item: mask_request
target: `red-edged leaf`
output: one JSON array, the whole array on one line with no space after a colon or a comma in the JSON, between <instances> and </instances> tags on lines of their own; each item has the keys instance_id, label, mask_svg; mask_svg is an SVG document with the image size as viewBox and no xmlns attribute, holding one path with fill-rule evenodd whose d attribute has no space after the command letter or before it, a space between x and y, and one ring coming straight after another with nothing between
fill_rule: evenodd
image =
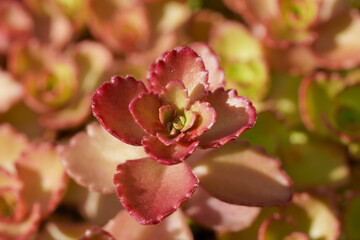
<instances>
[{"instance_id":1,"label":"red-edged leaf","mask_svg":"<svg viewBox=\"0 0 360 240\"><path fill-rule=\"evenodd\" d=\"M289 178L280 168L280 162L276 159L267 155L253 147L250 147L242 141L234 141L214 150L210 150L204 154L200 154L201 160L197 162L193 165L193 171L198 176L201 186L212 195L224 201L229 203L253 206L266 206L280 204L287 202L291 199L292 195L291 183Z\"/></svg>"},{"instance_id":2,"label":"red-edged leaf","mask_svg":"<svg viewBox=\"0 0 360 240\"><path fill-rule=\"evenodd\" d=\"M223 68L221 68L219 59L215 52L210 48L207 44L198 42L199 43L194 43L189 46L203 59L205 65L206 71L207 69L209 73L209 77L208 81L209 85L209 89L210 91L214 91L218 88L225 88L225 74Z\"/></svg>"},{"instance_id":3,"label":"red-edged leaf","mask_svg":"<svg viewBox=\"0 0 360 240\"><path fill-rule=\"evenodd\" d=\"M107 193L115 191L115 187L113 183L113 175L115 174L117 165L131 159L144 158L146 155L142 147L133 146L124 143L112 136L107 132L97 123L93 123L87 126L87 131L79 133L72 138L69 144L62 149L61 160L68 174L79 184L92 190Z\"/></svg>"},{"instance_id":4,"label":"red-edged leaf","mask_svg":"<svg viewBox=\"0 0 360 240\"><path fill-rule=\"evenodd\" d=\"M169 165L175 164L179 163L183 161L194 152L199 143L198 141L186 142L180 142L167 146L163 143L156 137L144 137L142 143L144 147L146 153L153 159L162 164Z\"/></svg>"},{"instance_id":5,"label":"red-edged leaf","mask_svg":"<svg viewBox=\"0 0 360 240\"><path fill-rule=\"evenodd\" d=\"M45 143L33 145L28 148L15 163L18 176L24 185L21 193L23 197L24 201L28 208L36 203L40 203L41 216L45 217L57 207L65 192L67 184L67 176L65 170L60 161L60 155L56 150L55 146Z\"/></svg>"},{"instance_id":6,"label":"red-edged leaf","mask_svg":"<svg viewBox=\"0 0 360 240\"><path fill-rule=\"evenodd\" d=\"M141 94L132 101L129 106L130 111L136 123L148 134L155 135L157 130L163 129L163 125L159 118L159 110L162 105L161 98L156 94L151 92L149 93L145 93Z\"/></svg>"},{"instance_id":7,"label":"red-edged leaf","mask_svg":"<svg viewBox=\"0 0 360 240\"><path fill-rule=\"evenodd\" d=\"M239 231L248 227L254 222L260 212L260 208L256 207L250 207L238 205L229 204L225 202L219 200L211 196L205 191L200 187L196 191L191 199L184 204L185 211L186 215L198 223L216 231Z\"/></svg>"},{"instance_id":8,"label":"red-edged leaf","mask_svg":"<svg viewBox=\"0 0 360 240\"><path fill-rule=\"evenodd\" d=\"M129 215L126 211L122 211L114 218L107 223L104 227L104 229L114 236L118 240L153 240L157 239L166 240L172 240L176 239L187 240L193 240L193 237L191 231L181 210L178 210L167 218L162 222L157 225L153 226L143 226L139 224L132 218Z\"/></svg>"},{"instance_id":9,"label":"red-edged leaf","mask_svg":"<svg viewBox=\"0 0 360 240\"><path fill-rule=\"evenodd\" d=\"M215 124L211 128L211 129L199 137L200 146L204 148L221 146L230 141L235 139L247 129L252 127L255 123L256 119L256 111L251 102L244 97L238 96L235 90L226 91L221 87L214 92L210 94L201 101L206 102L210 102L211 107L215 109L217 117Z\"/></svg>"},{"instance_id":10,"label":"red-edged leaf","mask_svg":"<svg viewBox=\"0 0 360 240\"><path fill-rule=\"evenodd\" d=\"M183 163L170 166L160 164L149 158L145 158L126 162L122 164L118 165L117 172L114 177L114 182L116 186L118 196L123 205L132 216L141 224L147 225L159 223L161 220L175 211L187 200L190 198L198 184L198 181L187 164Z\"/></svg>"},{"instance_id":11,"label":"red-edged leaf","mask_svg":"<svg viewBox=\"0 0 360 240\"><path fill-rule=\"evenodd\" d=\"M150 78L152 87L154 91L160 93L162 88L163 88L170 82L174 80L178 80L182 82L187 90L189 95L192 100L196 99L204 95L204 94L208 88L208 73L205 69L204 64L202 60L192 49L185 47L181 47L169 52L165 53L157 62L153 72L151 73Z\"/></svg>"},{"instance_id":12,"label":"red-edged leaf","mask_svg":"<svg viewBox=\"0 0 360 240\"><path fill-rule=\"evenodd\" d=\"M141 145L141 140L146 133L136 124L129 110L129 105L132 100L140 94L146 92L146 88L142 82L138 81L131 77L122 78L118 76L111 78L111 82L104 83L96 92L93 97L92 107L94 116L96 117L105 129L123 142L134 145Z\"/></svg>"},{"instance_id":13,"label":"red-edged leaf","mask_svg":"<svg viewBox=\"0 0 360 240\"><path fill-rule=\"evenodd\" d=\"M162 97L166 102L166 103L170 104L177 109L178 112L181 112L186 108L190 101L188 97L188 90L187 90L182 82L178 80L173 80L167 84L165 88L162 89L161 93Z\"/></svg>"},{"instance_id":14,"label":"red-edged leaf","mask_svg":"<svg viewBox=\"0 0 360 240\"><path fill-rule=\"evenodd\" d=\"M196 119L194 125L191 129L187 131L187 135L188 133L190 139L194 139L200 136L207 131L213 126L216 121L217 117L215 110L211 107L210 103L197 101L190 108L191 111L195 114L196 114Z\"/></svg>"}]
</instances>

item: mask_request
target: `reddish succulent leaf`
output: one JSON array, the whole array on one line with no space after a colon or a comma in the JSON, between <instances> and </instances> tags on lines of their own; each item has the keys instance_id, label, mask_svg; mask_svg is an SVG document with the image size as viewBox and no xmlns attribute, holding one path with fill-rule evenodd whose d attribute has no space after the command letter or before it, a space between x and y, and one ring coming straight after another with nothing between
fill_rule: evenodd
<instances>
[{"instance_id":1,"label":"reddish succulent leaf","mask_svg":"<svg viewBox=\"0 0 360 240\"><path fill-rule=\"evenodd\" d=\"M235 139L247 129L252 127L256 120L256 111L251 102L244 97L238 96L235 90L226 91L221 87L214 92L210 94L201 101L206 102L210 102L211 107L215 109L217 117L215 124L211 128L211 129L199 137L200 146L204 148L221 146L230 141Z\"/></svg>"},{"instance_id":2,"label":"reddish succulent leaf","mask_svg":"<svg viewBox=\"0 0 360 240\"><path fill-rule=\"evenodd\" d=\"M159 223L161 220L175 211L187 200L190 198L198 184L198 181L186 163L181 163L171 166L167 166L160 164L149 158L145 158L126 162L122 164L118 165L117 172L114 177L114 182L116 186L118 196L123 205L132 216L141 224L147 225Z\"/></svg>"},{"instance_id":3,"label":"reddish succulent leaf","mask_svg":"<svg viewBox=\"0 0 360 240\"><path fill-rule=\"evenodd\" d=\"M216 231L239 231L248 227L254 222L260 212L260 208L256 207L250 207L238 205L229 204L212 197L205 191L200 187L199 187L191 198L184 205L186 215L195 221L207 227Z\"/></svg>"},{"instance_id":4,"label":"reddish succulent leaf","mask_svg":"<svg viewBox=\"0 0 360 240\"><path fill-rule=\"evenodd\" d=\"M69 144L62 149L61 160L68 174L79 184L92 190L107 193L115 191L113 180L117 165L131 159L135 159L145 157L146 155L142 147L137 147L123 143L104 130L101 126L96 123L93 123L87 126L87 131L79 133L72 138Z\"/></svg>"},{"instance_id":5,"label":"reddish succulent leaf","mask_svg":"<svg viewBox=\"0 0 360 240\"><path fill-rule=\"evenodd\" d=\"M182 82L187 90L191 100L197 99L205 94L205 92L208 88L208 73L205 69L204 64L202 60L192 49L185 47L181 47L166 53L157 61L156 66L150 76L151 85L154 91L160 93L162 89L170 82L174 80L178 80Z\"/></svg>"},{"instance_id":6,"label":"reddish succulent leaf","mask_svg":"<svg viewBox=\"0 0 360 240\"><path fill-rule=\"evenodd\" d=\"M146 133L136 124L129 110L129 105L132 100L140 94L146 92L146 88L142 82L138 81L131 77L123 78L116 76L111 79L111 82L104 83L96 92L93 97L93 101L92 106L94 115L106 130L123 142L134 145L141 145L141 140Z\"/></svg>"},{"instance_id":7,"label":"reddish succulent leaf","mask_svg":"<svg viewBox=\"0 0 360 240\"><path fill-rule=\"evenodd\" d=\"M170 104L179 111L181 112L186 108L190 101L189 102L188 94L188 90L187 90L182 82L178 80L173 80L167 84L165 88L162 89L161 93L162 97L166 102L166 103Z\"/></svg>"},{"instance_id":8,"label":"reddish succulent leaf","mask_svg":"<svg viewBox=\"0 0 360 240\"><path fill-rule=\"evenodd\" d=\"M2 124L0 127L0 163L1 167L5 169L10 172L15 172L14 164L21 152L25 150L29 146L29 141L26 135L18 132L9 124Z\"/></svg>"},{"instance_id":9,"label":"reddish succulent leaf","mask_svg":"<svg viewBox=\"0 0 360 240\"><path fill-rule=\"evenodd\" d=\"M196 114L196 119L193 128L187 131L187 135L188 134L190 139L194 139L200 136L207 131L213 126L216 121L217 117L215 110L211 107L210 103L197 101L190 108L191 111L195 114Z\"/></svg>"},{"instance_id":10,"label":"reddish succulent leaf","mask_svg":"<svg viewBox=\"0 0 360 240\"><path fill-rule=\"evenodd\" d=\"M60 156L53 145L43 143L45 144L32 145L26 150L16 162L16 167L17 173L24 186L21 193L28 208L29 207L36 203L40 203L41 216L46 216L57 207L63 196L67 185L67 176L65 170L60 161Z\"/></svg>"},{"instance_id":11,"label":"reddish succulent leaf","mask_svg":"<svg viewBox=\"0 0 360 240\"><path fill-rule=\"evenodd\" d=\"M157 130L162 129L163 125L159 118L159 110L162 105L160 97L154 93L150 92L141 94L137 97L132 100L129 105L129 109L136 123L148 134L155 135Z\"/></svg>"},{"instance_id":12,"label":"reddish succulent leaf","mask_svg":"<svg viewBox=\"0 0 360 240\"><path fill-rule=\"evenodd\" d=\"M253 206L266 206L280 204L284 203L290 200L292 196L291 183L289 178L280 168L280 162L276 159L266 155L255 148L249 146L243 142L235 141L213 150L209 150L205 155L200 155L201 159L193 165L193 171L198 176L201 186L212 195L221 200L229 203Z\"/></svg>"},{"instance_id":13,"label":"reddish succulent leaf","mask_svg":"<svg viewBox=\"0 0 360 240\"><path fill-rule=\"evenodd\" d=\"M225 74L223 69L221 68L219 59L215 52L206 44L204 43L194 43L189 46L203 59L205 66L206 70L208 70L209 74L208 84L209 82L209 89L210 91L214 91L218 88L225 88Z\"/></svg>"},{"instance_id":14,"label":"reddish succulent leaf","mask_svg":"<svg viewBox=\"0 0 360 240\"><path fill-rule=\"evenodd\" d=\"M162 222L154 226L143 226L139 224L132 218L129 215L126 211L122 211L113 219L108 222L104 227L104 229L114 236L118 240L155 240L153 239L170 240L178 239L185 240L193 240L193 237L191 231L181 210L178 210L167 218Z\"/></svg>"},{"instance_id":15,"label":"reddish succulent leaf","mask_svg":"<svg viewBox=\"0 0 360 240\"><path fill-rule=\"evenodd\" d=\"M185 134L186 133L180 133L175 137L170 136L169 133L165 132L158 132L156 135L156 136L160 142L166 146L171 146L169 145L177 144L184 138Z\"/></svg>"},{"instance_id":16,"label":"reddish succulent leaf","mask_svg":"<svg viewBox=\"0 0 360 240\"><path fill-rule=\"evenodd\" d=\"M198 141L186 142L180 142L167 146L163 143L156 137L148 136L150 137L144 137L142 144L146 153L153 159L161 164L170 165L179 163L183 161L194 152L199 143Z\"/></svg>"}]
</instances>

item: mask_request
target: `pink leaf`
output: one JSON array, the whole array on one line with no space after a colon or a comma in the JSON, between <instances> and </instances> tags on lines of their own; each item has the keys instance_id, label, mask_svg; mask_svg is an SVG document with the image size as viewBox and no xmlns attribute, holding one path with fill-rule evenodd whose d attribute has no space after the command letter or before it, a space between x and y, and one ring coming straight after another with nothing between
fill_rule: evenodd
<instances>
[{"instance_id":1,"label":"pink leaf","mask_svg":"<svg viewBox=\"0 0 360 240\"><path fill-rule=\"evenodd\" d=\"M196 114L196 120L193 127L189 130L186 132L190 135L189 136L190 139L194 139L200 136L210 129L214 124L216 121L217 116L215 110L211 107L210 103L197 101L190 108L191 111L195 114Z\"/></svg>"},{"instance_id":2,"label":"pink leaf","mask_svg":"<svg viewBox=\"0 0 360 240\"><path fill-rule=\"evenodd\" d=\"M257 217L260 212L260 208L256 207L250 207L238 205L229 204L225 202L219 200L211 196L205 191L200 187L199 187L192 197L184 205L186 215L198 223L216 231L239 231L244 229L248 227L255 221Z\"/></svg>"},{"instance_id":3,"label":"pink leaf","mask_svg":"<svg viewBox=\"0 0 360 240\"><path fill-rule=\"evenodd\" d=\"M122 78L118 76L111 78L111 82L104 83L96 92L93 97L93 111L94 115L106 130L123 142L134 145L141 145L141 140L146 133L136 124L129 110L129 105L132 100L140 94L146 92L146 88L142 82L138 81L131 77Z\"/></svg>"},{"instance_id":4,"label":"pink leaf","mask_svg":"<svg viewBox=\"0 0 360 240\"><path fill-rule=\"evenodd\" d=\"M72 138L69 144L62 149L61 160L68 174L79 184L92 190L107 193L115 191L115 187L113 183L113 175L115 174L117 165L131 159L135 159L145 157L146 155L142 147L138 147L126 144L112 136L96 123L93 123L87 126L87 131L79 133Z\"/></svg>"},{"instance_id":5,"label":"pink leaf","mask_svg":"<svg viewBox=\"0 0 360 240\"><path fill-rule=\"evenodd\" d=\"M152 87L156 92L160 93L162 88L163 88L170 82L174 80L178 80L182 82L187 90L191 100L197 99L205 94L205 93L208 88L208 73L205 68L204 64L202 60L192 49L185 47L181 47L169 52L165 53L157 62L153 72L151 73L150 78Z\"/></svg>"},{"instance_id":6,"label":"pink leaf","mask_svg":"<svg viewBox=\"0 0 360 240\"><path fill-rule=\"evenodd\" d=\"M53 145L45 143L41 144L33 145L27 149L15 163L16 167L17 173L24 186L21 192L26 205L29 207L36 203L39 203L42 217L46 216L55 209L63 197L67 184L67 176L65 170L60 161L60 156Z\"/></svg>"},{"instance_id":7,"label":"pink leaf","mask_svg":"<svg viewBox=\"0 0 360 240\"><path fill-rule=\"evenodd\" d=\"M206 190L213 196L221 200L229 203L253 206L266 206L280 204L288 202L292 196L291 182L288 176L281 170L279 161L272 157L268 156L254 148L248 146L244 142L234 141L214 150L210 150L204 154L198 156L202 159L194 164L193 170L199 179L202 187Z\"/></svg>"},{"instance_id":8,"label":"pink leaf","mask_svg":"<svg viewBox=\"0 0 360 240\"><path fill-rule=\"evenodd\" d=\"M148 134L155 135L157 130L164 128L159 118L159 110L162 105L161 99L157 94L153 93L142 93L132 101L129 106L130 111L136 123Z\"/></svg>"},{"instance_id":9,"label":"pink leaf","mask_svg":"<svg viewBox=\"0 0 360 240\"><path fill-rule=\"evenodd\" d=\"M179 163L183 161L194 152L199 143L198 141L181 142L181 141L171 145L167 146L163 143L156 137L144 137L142 143L144 147L146 153L153 159L162 164L169 165L175 164Z\"/></svg>"},{"instance_id":10,"label":"pink leaf","mask_svg":"<svg viewBox=\"0 0 360 240\"><path fill-rule=\"evenodd\" d=\"M143 226L139 224L132 218L129 215L126 211L122 211L114 218L107 223L103 228L110 233L118 240L153 240L157 239L166 240L172 240L176 239L187 240L193 240L191 231L181 210L178 210L159 224L154 226Z\"/></svg>"},{"instance_id":11,"label":"pink leaf","mask_svg":"<svg viewBox=\"0 0 360 240\"><path fill-rule=\"evenodd\" d=\"M122 164L118 165L117 172L114 177L114 182L116 186L118 196L123 205L127 210L140 224L149 225L158 223L164 218L178 209L184 202L190 198L198 184L198 181L187 164L181 163L171 166L167 166L160 164L149 158L145 158L126 162Z\"/></svg>"},{"instance_id":12,"label":"pink leaf","mask_svg":"<svg viewBox=\"0 0 360 240\"><path fill-rule=\"evenodd\" d=\"M198 42L199 43L194 43L189 46L203 59L205 66L209 73L209 77L208 81L210 86L209 87L209 91L214 91L218 88L225 88L225 74L223 68L221 68L219 59L215 52L210 48L207 44Z\"/></svg>"},{"instance_id":13,"label":"pink leaf","mask_svg":"<svg viewBox=\"0 0 360 240\"><path fill-rule=\"evenodd\" d=\"M201 101L206 102L210 102L211 107L215 109L217 118L215 124L205 133L199 137L200 146L204 148L221 146L230 141L235 139L243 133L246 129L250 128L255 124L256 118L256 111L251 102L244 97L238 96L235 90L226 91L221 87L214 92L210 94Z\"/></svg>"}]
</instances>

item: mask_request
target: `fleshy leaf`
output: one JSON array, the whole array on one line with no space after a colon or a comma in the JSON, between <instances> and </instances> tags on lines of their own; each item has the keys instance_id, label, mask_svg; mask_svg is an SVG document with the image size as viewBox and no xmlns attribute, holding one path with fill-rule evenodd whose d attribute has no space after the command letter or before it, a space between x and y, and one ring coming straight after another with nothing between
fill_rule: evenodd
<instances>
[{"instance_id":1,"label":"fleshy leaf","mask_svg":"<svg viewBox=\"0 0 360 240\"><path fill-rule=\"evenodd\" d=\"M246 27L239 23L234 21L226 21L213 28L209 42L221 59L221 64L225 70L226 88L231 89L236 89L240 95L259 100L264 97L268 90L269 76L267 64L264 58L264 54L260 43L249 31Z\"/></svg>"},{"instance_id":2,"label":"fleshy leaf","mask_svg":"<svg viewBox=\"0 0 360 240\"><path fill-rule=\"evenodd\" d=\"M129 105L129 109L136 123L147 133L152 135L156 135L157 130L164 128L159 118L159 114L158 112L162 104L160 97L157 94L149 92L150 93L145 93L141 94L137 97L132 100Z\"/></svg>"},{"instance_id":3,"label":"fleshy leaf","mask_svg":"<svg viewBox=\"0 0 360 240\"><path fill-rule=\"evenodd\" d=\"M194 43L189 46L203 59L205 66L209 73L209 77L208 81L209 85L209 89L210 91L214 91L218 88L224 88L225 86L225 74L223 69L221 68L219 59L217 55L215 53L207 44L203 43Z\"/></svg>"},{"instance_id":4,"label":"fleshy leaf","mask_svg":"<svg viewBox=\"0 0 360 240\"><path fill-rule=\"evenodd\" d=\"M140 224L149 225L158 223L164 218L178 209L184 202L190 198L198 184L198 181L186 163L181 163L171 166L167 166L160 164L149 158L145 158L126 162L122 164L118 165L114 180L119 198L123 205L127 210Z\"/></svg>"},{"instance_id":5,"label":"fleshy leaf","mask_svg":"<svg viewBox=\"0 0 360 240\"><path fill-rule=\"evenodd\" d=\"M253 206L267 206L285 203L291 199L292 195L291 183L289 178L280 168L280 162L276 159L258 151L256 148L250 147L242 141L235 141L213 150L209 150L209 152L200 157L202 159L193 165L193 170L199 179L201 186L213 196L221 200L229 203Z\"/></svg>"},{"instance_id":6,"label":"fleshy leaf","mask_svg":"<svg viewBox=\"0 0 360 240\"><path fill-rule=\"evenodd\" d=\"M183 161L194 152L199 143L198 141L178 142L167 146L156 137L148 136L150 137L144 137L142 143L144 147L145 152L153 159L161 164L170 165L179 163Z\"/></svg>"},{"instance_id":7,"label":"fleshy leaf","mask_svg":"<svg viewBox=\"0 0 360 240\"><path fill-rule=\"evenodd\" d=\"M200 136L207 131L213 126L216 121L217 117L215 110L213 109L209 103L197 101L190 108L191 111L196 115L196 119L194 125L191 129L187 131L187 135L188 134L190 139L195 139Z\"/></svg>"},{"instance_id":8,"label":"fleshy leaf","mask_svg":"<svg viewBox=\"0 0 360 240\"><path fill-rule=\"evenodd\" d=\"M221 87L214 92L210 94L201 101L206 102L210 102L211 107L215 109L217 118L215 123L209 130L199 137L200 146L204 148L221 146L230 141L235 139L247 129L252 127L256 120L256 111L251 102L244 97L238 96L235 90L226 91Z\"/></svg>"},{"instance_id":9,"label":"fleshy leaf","mask_svg":"<svg viewBox=\"0 0 360 240\"><path fill-rule=\"evenodd\" d=\"M84 132L79 133L72 138L69 144L62 149L62 162L68 174L79 184L92 190L106 193L115 191L113 180L113 175L115 174L117 165L127 160L145 157L146 155L142 147L136 147L119 141L104 130L101 126L96 123L88 125L86 133Z\"/></svg>"},{"instance_id":10,"label":"fleshy leaf","mask_svg":"<svg viewBox=\"0 0 360 240\"><path fill-rule=\"evenodd\" d=\"M295 132L290 135L290 140L299 142L290 145L280 150L282 160L284 165L284 169L293 181L294 185L299 188L310 188L324 186L329 186L336 187L345 185L350 180L350 169L346 160L346 153L337 145L329 141L316 141L313 136L308 136L301 132Z\"/></svg>"},{"instance_id":11,"label":"fleshy leaf","mask_svg":"<svg viewBox=\"0 0 360 240\"><path fill-rule=\"evenodd\" d=\"M155 240L153 239L170 240L178 239L185 240L193 240L193 237L191 231L181 210L178 210L168 217L162 222L157 225L153 226L143 226L139 224L132 218L129 215L126 211L122 211L114 218L107 223L104 227L104 229L114 236L118 240ZM119 225L123 226L120 229Z\"/></svg>"},{"instance_id":12,"label":"fleshy leaf","mask_svg":"<svg viewBox=\"0 0 360 240\"><path fill-rule=\"evenodd\" d=\"M178 80L182 82L185 86L188 91L189 96L192 101L198 98L203 96L208 87L208 73L205 69L203 61L192 49L185 47L181 47L169 52L165 53L157 62L153 72L151 73L150 78L151 82L151 86L156 92L160 93L162 88L163 88L170 82L174 80Z\"/></svg>"},{"instance_id":13,"label":"fleshy leaf","mask_svg":"<svg viewBox=\"0 0 360 240\"><path fill-rule=\"evenodd\" d=\"M145 133L135 122L130 112L128 107L131 101L140 94L146 92L146 89L143 83L138 81L131 77L123 78L116 76L111 79L111 82L104 83L96 92L93 97L93 101L92 106L94 115L106 130L123 142L134 145L141 145L141 140L145 134Z\"/></svg>"},{"instance_id":14,"label":"fleshy leaf","mask_svg":"<svg viewBox=\"0 0 360 240\"><path fill-rule=\"evenodd\" d=\"M15 172L14 165L15 161L17 160L23 150L24 151L28 147L29 141L25 134L20 133L15 130L11 125L7 124L2 124L0 127L0 166L10 172Z\"/></svg>"},{"instance_id":15,"label":"fleshy leaf","mask_svg":"<svg viewBox=\"0 0 360 240\"><path fill-rule=\"evenodd\" d=\"M260 208L229 204L212 197L205 191L200 187L199 187L191 198L184 205L186 215L198 223L216 231L239 231L248 227L254 222L260 212Z\"/></svg>"},{"instance_id":16,"label":"fleshy leaf","mask_svg":"<svg viewBox=\"0 0 360 240\"><path fill-rule=\"evenodd\" d=\"M46 216L55 209L63 197L67 184L67 176L65 170L60 161L60 156L55 147L49 144L43 143L44 144L33 145L28 148L15 163L17 172L19 179L23 182L24 186L21 193L27 206L29 207L36 203L40 203L41 216Z\"/></svg>"},{"instance_id":17,"label":"fleshy leaf","mask_svg":"<svg viewBox=\"0 0 360 240\"><path fill-rule=\"evenodd\" d=\"M170 104L175 108L176 108L179 114L182 113L189 103L188 92L184 85L181 81L176 80L172 80L174 81L169 82L166 86L161 92L162 97L166 102L166 103Z\"/></svg>"}]
</instances>

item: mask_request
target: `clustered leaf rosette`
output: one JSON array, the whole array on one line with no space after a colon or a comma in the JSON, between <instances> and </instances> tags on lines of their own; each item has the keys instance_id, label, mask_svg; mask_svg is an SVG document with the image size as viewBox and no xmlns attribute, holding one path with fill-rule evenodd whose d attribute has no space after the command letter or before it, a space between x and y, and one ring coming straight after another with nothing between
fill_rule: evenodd
<instances>
[{"instance_id":1,"label":"clustered leaf rosette","mask_svg":"<svg viewBox=\"0 0 360 240\"><path fill-rule=\"evenodd\" d=\"M24 101L29 108L38 114L38 120L42 127L53 129L62 129L77 126L87 119L90 115L91 111L91 99L92 93L98 86L101 78L112 62L112 54L101 44L91 41L83 41L67 47L63 54L58 52L48 46L42 44L35 39L31 39L13 45L9 51L8 60L8 67L10 72L17 78L22 86L24 94Z\"/></svg>"},{"instance_id":2,"label":"clustered leaf rosette","mask_svg":"<svg viewBox=\"0 0 360 240\"><path fill-rule=\"evenodd\" d=\"M16 131L8 124L2 124L0 127L0 149L1 153L0 160L0 236L6 239L29 239L39 226L40 220L46 217L55 210L62 198L67 184L67 176L65 171L59 160L60 156L54 145L46 143L31 144L25 135Z\"/></svg>"},{"instance_id":3,"label":"clustered leaf rosette","mask_svg":"<svg viewBox=\"0 0 360 240\"><path fill-rule=\"evenodd\" d=\"M321 135L331 137L339 140L345 143L356 142L360 142L360 109L357 103L360 101L360 94L359 70L354 69L342 76L337 73L330 73L318 72L304 79L301 84L299 91L299 102L302 119L305 125L308 129Z\"/></svg>"},{"instance_id":4,"label":"clustered leaf rosette","mask_svg":"<svg viewBox=\"0 0 360 240\"><path fill-rule=\"evenodd\" d=\"M124 142L136 146L142 145L149 156L160 163L169 165L182 162L195 151L198 146L202 148L218 147L236 138L247 129L252 127L256 119L256 111L249 100L240 96L234 90L224 91L223 82L215 78L208 82L209 77L203 61L191 48L181 47L163 55L149 70L148 78L145 82L137 81L131 77L113 77L111 82L103 84L93 96L93 111L95 116L108 132Z\"/></svg>"},{"instance_id":5,"label":"clustered leaf rosette","mask_svg":"<svg viewBox=\"0 0 360 240\"><path fill-rule=\"evenodd\" d=\"M318 1L304 0L272 0L268 1L262 0L255 1L247 0L224 0L229 8L243 16L245 20L253 29L255 34L264 41L265 45L270 48L270 55L279 55L283 51L278 49L292 49L291 51L301 52L305 58L312 62L315 61L317 66L334 69L349 68L356 66L360 60L358 52L360 48L360 44L355 40L360 31L359 24L360 19L359 10L355 8L346 0L340 0L335 2L322 0ZM315 67L303 62L298 57L289 55L291 53L285 52L285 58L289 58L292 63L291 68L300 71L305 67L315 68Z\"/></svg>"},{"instance_id":6,"label":"clustered leaf rosette","mask_svg":"<svg viewBox=\"0 0 360 240\"><path fill-rule=\"evenodd\" d=\"M233 232L227 232L219 234L218 239L223 240L248 239L270 240L274 239L295 240L304 240L315 239L334 240L339 239L341 231L341 224L338 213L336 198L330 193L312 194L305 192L302 192L295 194L290 204L279 207L263 208L256 222L250 227L241 231Z\"/></svg>"},{"instance_id":7,"label":"clustered leaf rosette","mask_svg":"<svg viewBox=\"0 0 360 240\"><path fill-rule=\"evenodd\" d=\"M149 70L148 78L143 82L137 81L131 77L113 77L111 81L103 84L93 96L93 112L107 132L95 124L88 125L87 133L77 134L62 151L62 161L69 175L79 184L93 190L105 193L116 191L121 202L130 214L141 224L156 224L179 208L193 193L199 184L214 197L199 193L199 199L209 199L215 197L224 203L215 202L211 208L216 216L216 206L222 206L229 211L233 210L241 215L247 209L225 205L229 203L238 205L265 206L284 203L292 198L291 182L285 173L281 171L279 161L267 155L262 151L235 140L243 132L255 123L256 113L249 100L236 94L234 90L224 90L223 74L216 56L212 51L201 51L202 58L189 47L179 47L163 55ZM206 226L216 226L212 220L206 220L203 209L203 214L192 213L191 215ZM219 224L218 228L229 229L234 228L234 218ZM257 210L253 210L251 217L245 218L243 227L254 220ZM204 44L202 48L209 50L208 46ZM194 206L199 202L194 200Z\"/></svg>"},{"instance_id":8,"label":"clustered leaf rosette","mask_svg":"<svg viewBox=\"0 0 360 240\"><path fill-rule=\"evenodd\" d=\"M230 0L225 0L224 2L235 11L242 15L249 24L257 27L258 33L264 34L266 44L279 48L287 47L292 43L307 43L313 41L314 35L309 29L314 23L317 20L320 9L320 1L302 0L297 0L293 1L289 0L280 0L260 1L242 0L238 1Z\"/></svg>"}]
</instances>

